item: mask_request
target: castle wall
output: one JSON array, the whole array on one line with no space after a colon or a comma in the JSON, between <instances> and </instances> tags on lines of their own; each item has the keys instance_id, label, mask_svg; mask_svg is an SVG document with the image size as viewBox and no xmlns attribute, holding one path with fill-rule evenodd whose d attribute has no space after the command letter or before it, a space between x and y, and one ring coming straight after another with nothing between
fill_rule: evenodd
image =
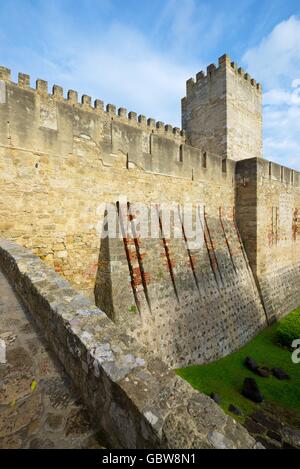
<instances>
[{"instance_id":1,"label":"castle wall","mask_svg":"<svg viewBox=\"0 0 300 469\"><path fill-rule=\"evenodd\" d=\"M148 348L157 354L172 367L179 367L197 363L206 363L217 359L230 353L239 348L248 341L266 325L266 318L249 264L233 218L233 208L207 210L198 207L194 221L195 225L199 223L202 234L196 245L194 239L177 238L173 236L166 238L163 228L156 239L146 239L138 238L134 231L135 224L139 222L138 207L131 203L129 213L124 207L118 211L124 223L129 220L129 234L127 238L102 240L95 289L96 304L107 312L114 321L126 326L126 330ZM181 218L182 208L177 206L174 210L173 225L182 230ZM161 211L154 211L152 219L162 217Z\"/></svg>"},{"instance_id":2,"label":"castle wall","mask_svg":"<svg viewBox=\"0 0 300 469\"><path fill-rule=\"evenodd\" d=\"M28 76L20 75L18 84L11 83L7 69L0 69L1 86L0 113L0 187L0 234L29 248L79 289L91 297L96 293L96 299L116 321L125 319L129 330L144 343L151 346L173 366L213 360L237 348L255 334L264 323L264 315L232 221L235 192L235 162L228 160L224 163L219 157L186 144L184 134L178 130L129 113L108 104L106 111L98 99L92 108L90 97L84 96L79 104L76 92L70 92L64 100L62 88L55 86L51 95L47 94L47 83L39 80L36 90L30 88ZM124 197L133 204L140 202L148 204L168 202L200 204L205 207L209 232L206 247L192 253L182 243L171 245L167 255L165 239L146 240L140 249L144 256L144 273L140 272L140 261L131 245L134 278L130 280L132 257L124 255L124 246L117 246L117 240L101 245L104 203L122 201ZM142 315L132 320L135 305L141 307ZM139 282L136 297L132 296L132 280ZM150 303L154 313L150 316L146 313ZM117 263L111 268L111 252ZM224 229L219 213L224 214ZM227 236L231 240L229 249L226 243ZM112 273L118 275L118 283Z\"/></svg>"},{"instance_id":3,"label":"castle wall","mask_svg":"<svg viewBox=\"0 0 300 469\"><path fill-rule=\"evenodd\" d=\"M7 241L0 240L0 266L43 335L51 350L56 355L78 391L90 414L91 420L97 429L105 439L108 448L174 449L217 448L238 449L259 447L246 429L225 413L212 399L197 391L172 371L158 358L127 335L127 330L118 324L118 328L107 316L71 287L69 283L57 275L28 250Z\"/></svg>"},{"instance_id":4,"label":"castle wall","mask_svg":"<svg viewBox=\"0 0 300 469\"><path fill-rule=\"evenodd\" d=\"M274 317L278 318L299 306L300 302L300 238L299 233L300 221L299 217L300 203L300 174L285 167L260 159L252 159L245 161L238 162L237 169L237 219L252 268L259 283L261 293L266 311L270 321Z\"/></svg>"},{"instance_id":5,"label":"castle wall","mask_svg":"<svg viewBox=\"0 0 300 469\"><path fill-rule=\"evenodd\" d=\"M213 64L207 68L207 75L203 72L199 72L196 77L196 81L192 78L187 81L186 86L186 96L182 100L182 127L186 132L188 144L198 148L202 148L215 154L221 158L226 158L227 152L227 135L226 131L227 123L226 98L226 75L224 66L216 68Z\"/></svg>"},{"instance_id":6,"label":"castle wall","mask_svg":"<svg viewBox=\"0 0 300 469\"><path fill-rule=\"evenodd\" d=\"M262 114L262 93L261 86L254 81L243 69L239 68L233 63L231 64L227 63L226 72L226 94L227 124L227 158L238 160L246 159L255 157L259 158L263 158L263 137Z\"/></svg>"},{"instance_id":7,"label":"castle wall","mask_svg":"<svg viewBox=\"0 0 300 469\"><path fill-rule=\"evenodd\" d=\"M96 302L114 321L126 324L128 331L173 366L212 361L240 347L265 325L266 318L279 317L300 305L298 284L300 277L299 224L300 194L300 177L298 173L258 158L244 159L237 162L221 158L223 141L218 133L226 125L226 154L230 155L229 140L235 153L243 158L259 149L261 123L259 116L261 88L224 56L217 67L208 66L208 75L197 74L197 83L188 81L188 97L192 106L200 103L208 97L207 108L192 108L183 115L190 126L201 118L212 134L212 139L188 142L183 131L125 110L96 100L92 107L90 97L84 95L79 103L76 91L70 91L64 99L63 90L57 85L49 95L47 82L38 79L36 89L31 89L28 75L19 74L18 84L12 83L8 69L0 68L0 235L30 248L44 261ZM203 236L201 247L190 247L189 240L168 238L161 229L157 238L140 239L132 233L131 239L101 239L105 204L129 201L135 219L137 203L152 204L174 203L178 209L189 203L197 208ZM230 120L234 124L232 136L227 140ZM187 143L203 145L202 149L191 146ZM243 142L239 150L235 141Z\"/></svg>"},{"instance_id":8,"label":"castle wall","mask_svg":"<svg viewBox=\"0 0 300 469\"><path fill-rule=\"evenodd\" d=\"M205 162L201 151L186 145L180 131L165 127L160 123L137 121L131 112L129 119L122 109L117 117L114 106L108 105L106 112L96 100L96 108L90 106L90 100L84 97L82 105L77 102L75 92L69 92L68 99L64 99L60 87L54 87L54 94L47 95L47 83L39 81L35 90L28 87L28 79L14 83L10 82L8 72L2 70L0 114L0 151L1 159L0 234L33 249L39 256L79 288L92 295L97 269L104 202L115 202L123 196L134 202L201 202L211 206L232 205L234 198L234 163L229 163L225 169L218 159L208 155Z\"/></svg>"}]
</instances>

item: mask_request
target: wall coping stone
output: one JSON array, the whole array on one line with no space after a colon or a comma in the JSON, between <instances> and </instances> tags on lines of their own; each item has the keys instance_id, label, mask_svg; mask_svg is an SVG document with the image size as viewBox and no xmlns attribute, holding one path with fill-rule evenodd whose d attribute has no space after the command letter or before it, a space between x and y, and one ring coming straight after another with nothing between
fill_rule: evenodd
<instances>
[{"instance_id":1,"label":"wall coping stone","mask_svg":"<svg viewBox=\"0 0 300 469\"><path fill-rule=\"evenodd\" d=\"M9 241L0 238L0 266L17 293L22 302L44 334L51 348L56 354L80 393L83 400L90 412L93 423L105 435L109 448L260 448L244 427L228 416L210 398L195 390L165 365L161 360L150 353L126 333L122 326L117 326L100 310L30 251Z\"/></svg>"}]
</instances>

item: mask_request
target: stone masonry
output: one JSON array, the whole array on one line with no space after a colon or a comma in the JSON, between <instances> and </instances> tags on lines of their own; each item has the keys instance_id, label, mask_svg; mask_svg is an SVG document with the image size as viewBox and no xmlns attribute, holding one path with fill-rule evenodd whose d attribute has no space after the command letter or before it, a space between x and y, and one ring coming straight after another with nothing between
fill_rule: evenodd
<instances>
[{"instance_id":1,"label":"stone masonry","mask_svg":"<svg viewBox=\"0 0 300 469\"><path fill-rule=\"evenodd\" d=\"M54 354L50 352L42 334L36 328L32 319L20 303L8 281L0 270L0 338L6 343L6 364L0 364L0 448L18 449L23 448L66 448L102 448L102 444L96 436L90 424L87 411L83 406L78 395L68 377L64 372L61 365Z\"/></svg>"},{"instance_id":2,"label":"stone masonry","mask_svg":"<svg viewBox=\"0 0 300 469\"><path fill-rule=\"evenodd\" d=\"M270 321L300 304L299 273L299 204L300 178L297 172L262 159L262 139L261 86L225 55L219 59L218 68L214 65L187 82L187 94L182 103L183 130L153 120L110 104L105 107L102 101L83 95L79 103L77 93L71 89L65 97L62 87L55 85L49 95L47 82L38 79L35 88L30 87L30 76L20 73L16 84L11 79L10 70L0 66L0 223L0 236L30 249L48 265L99 306L118 324L125 323L128 333L172 366L212 361L240 347ZM138 202L147 205L175 204L178 208L187 204L204 207L203 245L192 251L184 240L167 239L162 232L157 239L101 240L106 203L116 205L125 198L133 209Z\"/></svg>"},{"instance_id":3,"label":"stone masonry","mask_svg":"<svg viewBox=\"0 0 300 469\"><path fill-rule=\"evenodd\" d=\"M237 220L254 274L257 282L269 321L276 319L298 307L300 303L300 238L299 234L300 222L299 214L300 198L300 177L299 173L262 159L249 159L237 164Z\"/></svg>"},{"instance_id":4,"label":"stone masonry","mask_svg":"<svg viewBox=\"0 0 300 469\"><path fill-rule=\"evenodd\" d=\"M243 426L228 416L208 397L196 391L166 366L161 360L130 337L121 325L115 325L106 315L83 296L71 288L69 284L31 252L8 241L0 240L0 265L8 280L13 285L22 303L44 336L51 350L55 353L80 394L90 414L94 426L103 436L109 448L231 448L261 448ZM48 386L39 381L35 391L30 391L26 400L23 386L28 389L31 376L15 389L16 408L8 406L0 410L7 414L3 422L7 425L4 446L18 446L20 438L25 438L31 447L50 445L54 437L51 428L60 417L67 420L67 424L56 436L61 445L93 445L91 440L83 441L83 437L88 436L88 427L85 422L86 435L80 429L78 411L63 383L49 369ZM44 410L46 421L38 436L34 436L43 421L42 415L41 394L47 393ZM31 372L28 358L22 362L23 371ZM64 405L65 412L61 415L57 409ZM44 365L52 366L44 355ZM19 396L24 396L23 411ZM18 379L22 375L16 371L14 376ZM59 441L60 436L66 440ZM9 360L16 365L15 360ZM51 383L51 374L54 378ZM13 382L7 384L13 386Z\"/></svg>"},{"instance_id":5,"label":"stone masonry","mask_svg":"<svg viewBox=\"0 0 300 469\"><path fill-rule=\"evenodd\" d=\"M173 368L196 363L207 363L238 349L266 325L266 318L251 270L233 218L233 207L226 212L198 214L196 221L203 230L204 241L201 246L188 248L187 243L183 238L166 238L163 232L158 239L134 239L134 235L127 239L103 239L100 247L99 264L95 287L95 303L108 314L118 324L126 324L127 330L148 348L156 353ZM138 207L131 203L128 211L126 207L119 208L120 217L128 218L133 231L134 223L138 223ZM174 206L174 216L179 216L180 207Z\"/></svg>"},{"instance_id":6,"label":"stone masonry","mask_svg":"<svg viewBox=\"0 0 300 469\"><path fill-rule=\"evenodd\" d=\"M192 78L187 81L186 91L187 95L182 100L182 125L187 137L189 144L198 148L203 148L217 155L223 159L241 160L256 157L261 158L263 154L262 141L262 87L241 68L231 61L228 55L220 57L218 67L213 64L208 66L206 74L202 71L197 74L196 81Z\"/></svg>"}]
</instances>

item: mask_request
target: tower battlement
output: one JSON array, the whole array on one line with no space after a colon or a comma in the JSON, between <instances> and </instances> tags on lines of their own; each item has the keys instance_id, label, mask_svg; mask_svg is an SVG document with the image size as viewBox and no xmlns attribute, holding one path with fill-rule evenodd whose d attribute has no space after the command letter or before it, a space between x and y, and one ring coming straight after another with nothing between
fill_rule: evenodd
<instances>
[{"instance_id":1,"label":"tower battlement","mask_svg":"<svg viewBox=\"0 0 300 469\"><path fill-rule=\"evenodd\" d=\"M196 148L186 144L185 131L171 125L140 115L123 107L118 108L113 104L106 104L100 99L93 100L89 95L85 94L80 97L78 92L74 90L65 91L62 87L55 84L49 93L50 86L46 80L37 79L33 88L29 74L19 73L16 82L12 79L11 72L8 68L0 67L0 119L4 124L0 129L0 146L31 152L33 148L39 155L43 154L61 157L63 162L64 155L74 155L84 161L88 158L95 162L101 160L104 166L111 169L112 175L115 165L122 165L123 169L132 170L136 169L159 176L163 175L193 181L205 180L227 185L231 187L233 183L234 162L223 163L217 154L212 151Z\"/></svg>"},{"instance_id":2,"label":"tower battlement","mask_svg":"<svg viewBox=\"0 0 300 469\"><path fill-rule=\"evenodd\" d=\"M254 157L262 158L262 86L225 54L219 58L218 65L210 64L205 72L200 70L195 79L191 77L186 83L186 95L182 100L182 126L187 134L187 141L190 145L212 151L220 155L221 159L228 158L236 160Z\"/></svg>"},{"instance_id":3,"label":"tower battlement","mask_svg":"<svg viewBox=\"0 0 300 469\"><path fill-rule=\"evenodd\" d=\"M0 67L0 236L30 248L49 265L95 301L97 305L145 346L173 367L215 360L245 344L268 320L292 310L300 305L300 173L262 159L262 89L259 83L224 54L216 64L212 64L187 82L187 93L182 102L183 130L114 105L71 90L65 92L61 86L55 84L51 91L47 81L38 79L32 88L29 74L20 73L15 83L8 68ZM140 237L136 228L143 213L147 215L146 227L154 223L154 230ZM105 226L113 220L106 216L108 205L114 216L113 228L121 227L120 237L108 232ZM166 229L161 215L168 208L171 232ZM130 229L122 231L123 220L127 221ZM189 234L185 227L186 220L193 232Z\"/></svg>"},{"instance_id":4,"label":"tower battlement","mask_svg":"<svg viewBox=\"0 0 300 469\"><path fill-rule=\"evenodd\" d=\"M232 62L230 58L226 53L218 59L218 67L213 63L207 66L206 72L202 70L197 73L195 78L191 78L187 80L186 85L186 96L188 99L195 89L194 87L203 86L209 83L214 79L219 77L226 69L226 67L231 68L235 73L235 74L251 84L258 92L262 92L262 88L261 84L256 82L256 80L251 77L249 73L245 72L243 68L238 66L233 60Z\"/></svg>"}]
</instances>

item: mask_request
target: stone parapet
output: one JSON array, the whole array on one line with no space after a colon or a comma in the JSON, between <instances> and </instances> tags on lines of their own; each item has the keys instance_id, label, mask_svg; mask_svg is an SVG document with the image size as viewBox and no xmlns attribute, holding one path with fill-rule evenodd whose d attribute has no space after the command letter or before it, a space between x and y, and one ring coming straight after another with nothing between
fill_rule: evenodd
<instances>
[{"instance_id":1,"label":"stone parapet","mask_svg":"<svg viewBox=\"0 0 300 469\"><path fill-rule=\"evenodd\" d=\"M63 87L57 85L53 85L51 94L49 91L49 86L47 81L40 79L36 80L35 88L31 87L31 80L29 74L18 73L18 80L15 84L11 78L11 70L0 65L0 80L8 84L14 85L20 89L30 91L45 99L61 102L70 106L70 109L77 108L92 112L98 115L102 113L111 120L126 122L129 125L147 130L152 133L160 135L170 139L181 140L183 144L185 141L185 132L177 127L158 121L158 122L151 118L147 118L143 115L139 115L132 111L128 112L124 107L117 108L114 104L108 104L105 106L103 101L98 99L92 101L91 97L84 94L80 99L77 91L72 90L68 90L65 99Z\"/></svg>"},{"instance_id":2,"label":"stone parapet","mask_svg":"<svg viewBox=\"0 0 300 469\"><path fill-rule=\"evenodd\" d=\"M121 326L117 326L99 309L93 305L82 295L73 290L68 283L49 268L38 258L29 251L6 240L0 240L0 257L1 267L23 303L44 334L51 348L56 354L79 391L92 416L94 424L105 434L109 447L117 448L257 448L255 441L235 420L228 416L209 398L194 390L160 361L129 337Z\"/></svg>"}]
</instances>

